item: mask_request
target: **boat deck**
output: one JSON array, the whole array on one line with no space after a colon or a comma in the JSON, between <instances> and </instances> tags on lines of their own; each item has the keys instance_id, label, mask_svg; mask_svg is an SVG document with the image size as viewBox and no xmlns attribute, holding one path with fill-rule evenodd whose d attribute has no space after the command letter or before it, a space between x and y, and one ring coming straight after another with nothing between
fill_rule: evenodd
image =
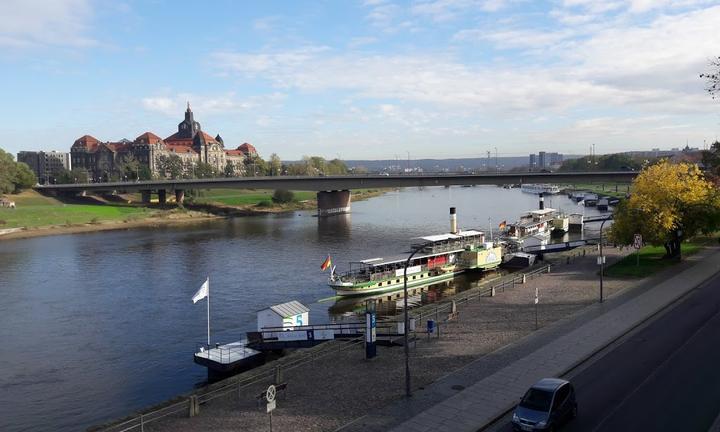
<instances>
[{"instance_id":1,"label":"boat deck","mask_svg":"<svg viewBox=\"0 0 720 432\"><path fill-rule=\"evenodd\" d=\"M261 352L247 347L244 342L234 342L207 349L202 348L199 352L195 353L195 357L199 359L203 359L222 364L227 365L235 363L249 358L261 353Z\"/></svg>"}]
</instances>

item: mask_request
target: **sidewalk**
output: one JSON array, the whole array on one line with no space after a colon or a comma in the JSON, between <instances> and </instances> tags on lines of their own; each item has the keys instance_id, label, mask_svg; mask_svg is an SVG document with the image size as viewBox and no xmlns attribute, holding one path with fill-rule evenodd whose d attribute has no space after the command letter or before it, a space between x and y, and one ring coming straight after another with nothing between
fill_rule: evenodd
<instances>
[{"instance_id":1,"label":"sidewalk","mask_svg":"<svg viewBox=\"0 0 720 432\"><path fill-rule=\"evenodd\" d=\"M431 431L475 431L487 425L513 407L528 387L541 378L549 376L560 376L650 317L716 273L720 267L720 253L709 250L688 259L687 265L695 264L669 279L660 275L652 279L653 286L636 295L599 305L589 313L596 313L596 317L582 322L575 320L573 328L566 328L574 322L564 323L565 330L548 328L546 334L539 332L536 338L545 340L544 344L538 344L530 338L522 343L536 346L535 350L502 368L478 380L463 379L482 366L487 359L481 359L443 378L424 391L416 392L412 399L402 401L380 413L359 419L341 430L353 430L388 429L395 425L394 431L410 432ZM561 333L551 338L555 332Z\"/></svg>"}]
</instances>

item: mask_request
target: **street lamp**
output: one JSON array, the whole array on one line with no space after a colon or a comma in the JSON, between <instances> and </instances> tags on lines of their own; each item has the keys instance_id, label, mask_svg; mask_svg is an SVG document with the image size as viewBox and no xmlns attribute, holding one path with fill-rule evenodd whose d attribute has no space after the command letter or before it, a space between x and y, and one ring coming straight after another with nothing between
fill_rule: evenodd
<instances>
[{"instance_id":1,"label":"street lamp","mask_svg":"<svg viewBox=\"0 0 720 432\"><path fill-rule=\"evenodd\" d=\"M599 255L600 273L600 303L604 302L603 301L603 281L604 267L605 259L603 253L603 241L602 237L603 231L603 227L606 222L612 218L610 217L606 218L608 219L604 219L600 226L600 238L599 249L600 257Z\"/></svg>"},{"instance_id":2,"label":"street lamp","mask_svg":"<svg viewBox=\"0 0 720 432\"><path fill-rule=\"evenodd\" d=\"M433 242L427 242L420 245L414 246L412 251L405 263L404 270L404 283L403 287L404 297L404 345L405 367L405 389L406 397L410 397L411 395L410 370L409 361L409 339L408 335L409 331L408 297L407 286L407 269L412 258L415 254Z\"/></svg>"}]
</instances>

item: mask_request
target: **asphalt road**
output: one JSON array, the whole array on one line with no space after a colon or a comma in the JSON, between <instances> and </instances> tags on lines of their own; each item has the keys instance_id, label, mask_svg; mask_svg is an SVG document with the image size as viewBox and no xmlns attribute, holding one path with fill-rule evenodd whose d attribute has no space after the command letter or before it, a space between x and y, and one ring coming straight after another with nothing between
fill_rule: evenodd
<instances>
[{"instance_id":1,"label":"asphalt road","mask_svg":"<svg viewBox=\"0 0 720 432\"><path fill-rule=\"evenodd\" d=\"M579 416L561 429L571 431L707 431L720 412L720 273L686 296L671 308L566 376L576 386ZM488 430L494 431L511 431L509 414Z\"/></svg>"}]
</instances>

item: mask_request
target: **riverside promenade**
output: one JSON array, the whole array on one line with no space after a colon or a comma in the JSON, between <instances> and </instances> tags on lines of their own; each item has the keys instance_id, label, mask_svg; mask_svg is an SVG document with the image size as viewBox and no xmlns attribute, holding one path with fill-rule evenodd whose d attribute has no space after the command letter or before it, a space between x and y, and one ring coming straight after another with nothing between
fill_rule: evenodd
<instances>
[{"instance_id":1,"label":"riverside promenade","mask_svg":"<svg viewBox=\"0 0 720 432\"><path fill-rule=\"evenodd\" d=\"M650 279L644 287L629 294L632 298L617 297L588 311L597 315L574 329L551 340L514 362L474 382L469 371L482 367L488 359L481 359L435 382L423 391L417 392L411 399L401 401L378 412L359 419L340 429L344 431L365 430L391 430L399 432L446 431L479 431L511 410L530 385L543 377L562 376L610 344L670 305L718 272L720 268L720 254L714 249L708 249L687 259L682 268L674 267ZM545 329L549 336L554 333L562 333L564 329L561 325Z\"/></svg>"}]
</instances>

